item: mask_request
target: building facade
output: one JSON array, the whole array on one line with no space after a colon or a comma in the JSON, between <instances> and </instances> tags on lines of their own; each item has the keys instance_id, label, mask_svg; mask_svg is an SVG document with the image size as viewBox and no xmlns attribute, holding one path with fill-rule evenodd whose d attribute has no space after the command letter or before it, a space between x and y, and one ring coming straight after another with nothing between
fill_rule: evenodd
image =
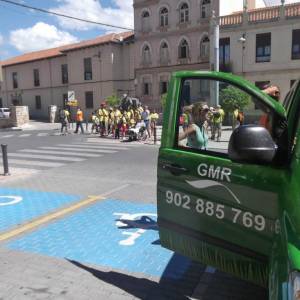
<instances>
[{"instance_id":1,"label":"building facade","mask_svg":"<svg viewBox=\"0 0 300 300\"><path fill-rule=\"evenodd\" d=\"M300 78L300 3L297 3L285 5L283 0L282 5L263 8L259 9L245 10L241 12L226 16L220 17L220 69L240 75L251 81L260 87L268 83L279 86L281 93L281 101L285 96L295 80Z\"/></svg>"},{"instance_id":2,"label":"building facade","mask_svg":"<svg viewBox=\"0 0 300 300\"><path fill-rule=\"evenodd\" d=\"M160 99L162 94L166 93L168 87L168 83L172 72L180 70L210 70L210 57L211 41L210 22L213 9L217 15L219 11L218 1L202 0L134 0L135 54L135 79L136 93L143 103L147 104L152 107L160 108Z\"/></svg>"},{"instance_id":3,"label":"building facade","mask_svg":"<svg viewBox=\"0 0 300 300\"><path fill-rule=\"evenodd\" d=\"M3 83L1 92L2 106L19 105L25 105L29 106L30 118L46 118L48 114L49 105L55 105L59 107L63 107L67 99L68 91L75 91L75 97L78 101L79 105L87 115L100 106L100 103L113 94L120 95L125 93L134 95L133 32L118 34L112 34L91 40L57 48L39 51L22 55L2 62Z\"/></svg>"}]
</instances>

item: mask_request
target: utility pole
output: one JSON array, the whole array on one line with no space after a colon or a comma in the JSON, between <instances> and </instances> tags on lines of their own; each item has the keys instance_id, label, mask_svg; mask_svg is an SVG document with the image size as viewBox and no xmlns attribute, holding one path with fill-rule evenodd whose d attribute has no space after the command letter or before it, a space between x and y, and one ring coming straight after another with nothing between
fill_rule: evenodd
<instances>
[{"instance_id":1,"label":"utility pole","mask_svg":"<svg viewBox=\"0 0 300 300\"><path fill-rule=\"evenodd\" d=\"M219 72L219 29L220 31L219 24L219 20L218 15L217 17L214 10L212 13L211 27L212 25L214 51L213 66L213 71ZM212 89L214 102L215 106L219 105L219 82L215 80Z\"/></svg>"}]
</instances>

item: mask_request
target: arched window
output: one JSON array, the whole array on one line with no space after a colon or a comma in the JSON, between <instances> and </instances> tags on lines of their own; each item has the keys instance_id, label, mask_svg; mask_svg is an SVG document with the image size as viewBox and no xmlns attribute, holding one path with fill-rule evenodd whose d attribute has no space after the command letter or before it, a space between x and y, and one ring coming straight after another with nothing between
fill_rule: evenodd
<instances>
[{"instance_id":1,"label":"arched window","mask_svg":"<svg viewBox=\"0 0 300 300\"><path fill-rule=\"evenodd\" d=\"M165 7L163 7L160 11L160 26L163 27L168 26L168 9Z\"/></svg>"},{"instance_id":2,"label":"arched window","mask_svg":"<svg viewBox=\"0 0 300 300\"><path fill-rule=\"evenodd\" d=\"M189 22L189 7L187 3L183 3L180 7L180 23L184 23Z\"/></svg>"},{"instance_id":3,"label":"arched window","mask_svg":"<svg viewBox=\"0 0 300 300\"><path fill-rule=\"evenodd\" d=\"M148 11L144 11L142 14L142 30L143 32L147 32L150 31L150 13Z\"/></svg>"},{"instance_id":4,"label":"arched window","mask_svg":"<svg viewBox=\"0 0 300 300\"><path fill-rule=\"evenodd\" d=\"M184 59L188 58L189 53L189 49L188 42L184 39L183 39L180 44L179 47L179 57L180 59Z\"/></svg>"},{"instance_id":5,"label":"arched window","mask_svg":"<svg viewBox=\"0 0 300 300\"><path fill-rule=\"evenodd\" d=\"M210 15L210 5L211 1L209 0L201 0L201 17L204 18L208 18Z\"/></svg>"},{"instance_id":6,"label":"arched window","mask_svg":"<svg viewBox=\"0 0 300 300\"><path fill-rule=\"evenodd\" d=\"M165 42L164 41L161 45L160 50L160 58L161 64L167 64L169 60L169 51L168 44Z\"/></svg>"},{"instance_id":7,"label":"arched window","mask_svg":"<svg viewBox=\"0 0 300 300\"><path fill-rule=\"evenodd\" d=\"M209 57L210 45L210 41L208 36L206 36L201 40L200 47L200 56L203 60L203 58L207 58Z\"/></svg>"},{"instance_id":8,"label":"arched window","mask_svg":"<svg viewBox=\"0 0 300 300\"><path fill-rule=\"evenodd\" d=\"M150 47L147 45L145 45L142 52L143 52L142 54L143 64L150 64L151 62L151 56Z\"/></svg>"}]
</instances>

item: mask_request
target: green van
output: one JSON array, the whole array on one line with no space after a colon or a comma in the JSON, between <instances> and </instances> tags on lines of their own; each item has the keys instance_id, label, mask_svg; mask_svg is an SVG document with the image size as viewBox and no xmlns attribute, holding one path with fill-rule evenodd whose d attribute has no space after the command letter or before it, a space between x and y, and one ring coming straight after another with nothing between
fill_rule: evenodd
<instances>
[{"instance_id":1,"label":"green van","mask_svg":"<svg viewBox=\"0 0 300 300\"><path fill-rule=\"evenodd\" d=\"M157 188L159 233L162 246L208 265L269 289L269 299L300 299L300 121L300 85L298 81L294 84L282 105L247 81L231 74L216 72L186 71L173 74L170 84L164 116L163 130L158 162L158 177ZM218 129L211 119L214 112L210 107L216 107L219 102L226 112L222 119L222 134L219 140L211 139ZM243 112L243 119L237 121L235 109Z\"/></svg>"}]
</instances>

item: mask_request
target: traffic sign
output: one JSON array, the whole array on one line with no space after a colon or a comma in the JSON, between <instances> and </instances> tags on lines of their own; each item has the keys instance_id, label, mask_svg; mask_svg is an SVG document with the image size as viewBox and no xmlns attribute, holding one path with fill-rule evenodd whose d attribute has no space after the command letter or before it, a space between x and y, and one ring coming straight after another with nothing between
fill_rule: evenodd
<instances>
[{"instance_id":1,"label":"traffic sign","mask_svg":"<svg viewBox=\"0 0 300 300\"><path fill-rule=\"evenodd\" d=\"M68 101L72 101L75 100L75 91L68 91Z\"/></svg>"}]
</instances>

